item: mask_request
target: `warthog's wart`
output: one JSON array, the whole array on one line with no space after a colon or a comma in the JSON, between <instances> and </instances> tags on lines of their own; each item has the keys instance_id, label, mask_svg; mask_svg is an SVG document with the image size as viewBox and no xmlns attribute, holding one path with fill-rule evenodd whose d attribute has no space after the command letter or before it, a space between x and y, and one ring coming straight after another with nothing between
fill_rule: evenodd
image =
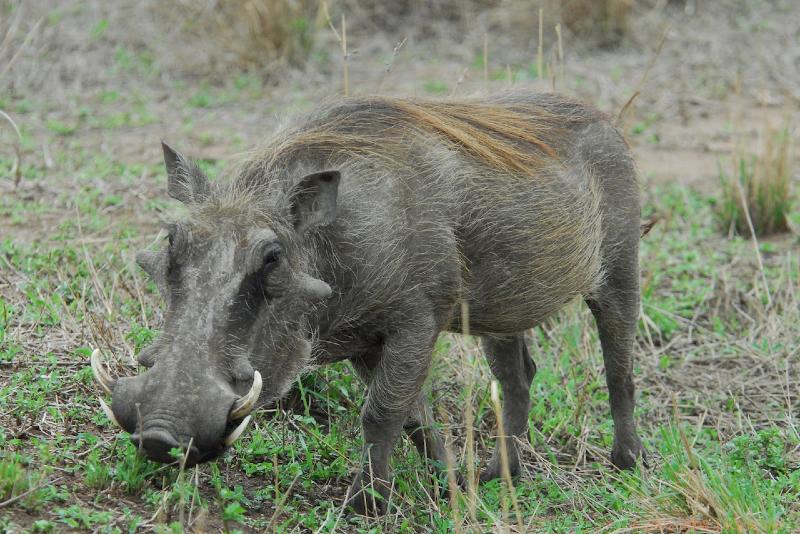
<instances>
[{"instance_id":1,"label":"warthog's wart","mask_svg":"<svg viewBox=\"0 0 800 534\"><path fill-rule=\"evenodd\" d=\"M348 359L369 386L362 414L364 445L362 466L351 487L349 504L359 511L383 511L391 484L388 461L393 444L404 430L423 454L445 463L445 450L421 391L439 332L466 330L481 337L491 369L502 387L504 428L510 437L526 437L530 388L536 370L522 335L577 297L584 299L595 316L603 349L615 434L611 457L617 467L632 467L642 450L633 419L632 349L638 309L638 248L640 211L634 165L623 138L598 111L556 96L511 92L484 99L438 102L385 98L353 98L334 103L282 129L265 147L251 154L230 179L211 182L182 156L164 144L169 194L187 205L188 216L168 226L169 242L162 250L141 252L136 259L156 282L167 305L163 335L142 353L139 361L150 370L138 376L113 380L94 356L91 361L97 378L113 397L111 416L154 460L171 461L170 449L184 447L190 464L216 457L243 432L255 405L284 395L293 380L310 365ZM481 478L486 480L500 476L500 454L496 450ZM509 438L508 457L511 474L520 472L518 451ZM468 310L469 325L462 324L462 308Z\"/></svg>"}]
</instances>

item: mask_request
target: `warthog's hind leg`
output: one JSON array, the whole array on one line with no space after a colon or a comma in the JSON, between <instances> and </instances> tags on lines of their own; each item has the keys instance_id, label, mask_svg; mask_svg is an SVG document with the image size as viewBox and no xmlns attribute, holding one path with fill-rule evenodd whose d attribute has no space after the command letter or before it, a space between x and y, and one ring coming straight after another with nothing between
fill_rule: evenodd
<instances>
[{"instance_id":1,"label":"warthog's hind leg","mask_svg":"<svg viewBox=\"0 0 800 534\"><path fill-rule=\"evenodd\" d=\"M482 343L492 372L500 384L503 394L502 414L509 471L511 476L517 476L520 471L519 453L516 440L526 438L528 427L528 417L530 405L529 390L536 371L536 367L525 345L523 333L509 337L482 337ZM482 482L503 476L500 436L498 436L492 458L480 477Z\"/></svg>"},{"instance_id":2,"label":"warthog's hind leg","mask_svg":"<svg viewBox=\"0 0 800 534\"><path fill-rule=\"evenodd\" d=\"M431 408L429 404L425 399L421 397L416 408L404 425L404 429L410 439L414 444L422 458L431 460L440 464L445 467L447 463L447 458L443 440L440 433L436 427Z\"/></svg>"}]
</instances>

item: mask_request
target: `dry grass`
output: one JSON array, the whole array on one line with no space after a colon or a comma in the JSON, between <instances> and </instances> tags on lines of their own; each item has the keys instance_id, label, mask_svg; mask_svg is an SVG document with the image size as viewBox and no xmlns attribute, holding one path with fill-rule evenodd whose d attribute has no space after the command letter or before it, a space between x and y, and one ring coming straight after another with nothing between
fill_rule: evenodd
<instances>
[{"instance_id":1,"label":"dry grass","mask_svg":"<svg viewBox=\"0 0 800 534\"><path fill-rule=\"evenodd\" d=\"M321 42L323 47L328 44L330 22L336 25L335 32L341 32L340 22L345 15L354 33L364 36L379 31L406 35L412 33L424 39L434 36L442 23L466 30L479 14L501 7L497 0L484 0L429 2L403 0L395 2L339 0L326 3L314 0L221 0L212 4L183 0L178 0L181 6L179 23L184 33L217 64L235 64L239 67L271 70L286 63L300 66L304 64L316 43ZM176 10L155 8L156 12L170 20L174 20ZM341 42L341 33L335 36Z\"/></svg>"},{"instance_id":2,"label":"dry grass","mask_svg":"<svg viewBox=\"0 0 800 534\"><path fill-rule=\"evenodd\" d=\"M630 29L629 24L631 12L634 6L634 0L560 0L549 2L552 10L560 14L561 21L574 35L582 39L596 40L600 45L609 46L619 44Z\"/></svg>"},{"instance_id":3,"label":"dry grass","mask_svg":"<svg viewBox=\"0 0 800 534\"><path fill-rule=\"evenodd\" d=\"M733 157L733 168L730 174L720 169L722 195L717 207L717 216L720 224L726 232L749 236L754 232L758 236L770 235L788 231L788 216L792 207L790 184L792 175L791 130L788 126L780 129L766 127L762 135L762 144L760 153L754 156L739 150Z\"/></svg>"},{"instance_id":4,"label":"dry grass","mask_svg":"<svg viewBox=\"0 0 800 534\"><path fill-rule=\"evenodd\" d=\"M210 81L227 80L232 71L244 69L266 77L285 73L286 66L299 66L312 72L330 69L334 45L318 0L221 0L210 2L179 0L174 3L122 0L110 4L99 0L79 0L80 10L55 0L28 3L0 0L0 87L21 92L59 85L91 86L112 76L117 80L129 74L139 82L169 72L168 79L205 77ZM535 46L540 6L543 10L545 44L559 41L554 28L560 23L568 46L585 45L590 47L599 42L611 43L627 30L631 0L608 0L587 3L586 10L577 0L561 3L550 0L535 2L484 0L425 2L406 0L392 2L337 0L329 2L330 16L339 29L342 15L346 16L354 64L369 48L377 46L376 34L385 34L386 40L395 43L409 38L409 46L455 40L468 49L475 43L476 32L487 33L490 49L498 35L503 35L519 49ZM57 50L81 50L55 62ZM492 62L504 55L492 48ZM446 50L447 54L459 55L459 50Z\"/></svg>"},{"instance_id":5,"label":"dry grass","mask_svg":"<svg viewBox=\"0 0 800 534\"><path fill-rule=\"evenodd\" d=\"M550 37L556 24L561 23L577 38L606 45L618 44L629 29L629 22L635 0L539 0L535 2L524 1L472 0L467 1L447 0L436 2L422 2L415 0L400 0L395 2L342 0L337 2L331 2L331 7L338 13L343 12L353 19L355 26L378 29L387 32L413 33L423 38L431 34L430 25L444 22L460 31L466 31L477 19L488 15L490 26L504 18L506 26L523 41L536 34L539 9L543 10L546 33Z\"/></svg>"},{"instance_id":6,"label":"dry grass","mask_svg":"<svg viewBox=\"0 0 800 534\"><path fill-rule=\"evenodd\" d=\"M181 7L189 15L184 17L184 30L207 46L210 41L221 47L241 66L247 68L261 68L284 62L299 64L305 60L313 44L318 15L318 2L311 0L222 0L212 5L185 0L180 0Z\"/></svg>"},{"instance_id":7,"label":"dry grass","mask_svg":"<svg viewBox=\"0 0 800 534\"><path fill-rule=\"evenodd\" d=\"M10 126L16 137L13 147L14 155L14 162L9 173L13 178L15 186L18 185L21 179L21 151L22 137L19 128L13 119L4 111L0 108L0 118L4 119Z\"/></svg>"},{"instance_id":8,"label":"dry grass","mask_svg":"<svg viewBox=\"0 0 800 534\"><path fill-rule=\"evenodd\" d=\"M417 0L398 0L391 2L379 0L341 0L330 2L332 12L337 16L344 12L353 22L353 27L360 27L368 31L377 30L390 33L398 32L404 34L412 33L421 37L440 31L442 23L459 30L464 30L476 14L505 4L497 0L444 0L433 2L424 2Z\"/></svg>"}]
</instances>

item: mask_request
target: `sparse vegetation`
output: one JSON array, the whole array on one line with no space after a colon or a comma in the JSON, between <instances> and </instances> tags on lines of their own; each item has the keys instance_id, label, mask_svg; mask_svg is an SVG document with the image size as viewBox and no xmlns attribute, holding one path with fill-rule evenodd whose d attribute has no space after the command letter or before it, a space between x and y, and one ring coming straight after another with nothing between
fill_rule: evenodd
<instances>
[{"instance_id":1,"label":"sparse vegetation","mask_svg":"<svg viewBox=\"0 0 800 534\"><path fill-rule=\"evenodd\" d=\"M618 473L607 461L613 433L599 345L590 313L578 302L528 334L538 371L531 392L532 410L521 478L480 485L474 498L422 463L410 442L399 443L393 465L397 477L388 515L378 521L349 516L341 507L357 459L358 415L364 393L361 382L344 362L306 375L281 404L261 410L233 450L215 462L190 469L152 463L99 411L88 359L93 345L110 354L115 377L137 373L134 356L156 336L163 320L158 293L132 262L135 251L154 245L168 201L157 139L177 140L211 176L224 173L229 157L258 142L273 129L275 115L305 110L320 99L340 93L340 51L328 27L317 19L317 2L228 0L220 12L187 0L179 8L133 1L0 2L0 107L13 121L0 124L0 532L180 532L184 531L375 532L794 532L800 530L800 439L797 431L796 394L800 372L800 262L797 235L784 229L800 228L792 128L757 133L727 124L728 96L742 72L742 97L749 124L782 111L764 102L800 93L792 64L800 52L797 44L774 37L797 33L796 5L789 0L760 3L610 1L591 3L602 23L573 28L545 7L543 59L537 62L538 4L487 1L426 3L329 2L332 20L347 12L351 92L448 96L520 85L549 91L557 59L553 25L564 22L565 65L558 87L616 115L649 63L663 22L674 29L630 113L631 139L641 169L644 219L659 221L641 243L642 307L637 340L637 419L648 454L648 466ZM496 432L489 371L474 339L443 335L438 342L428 393L455 460L464 475L484 464ZM756 235L774 234L754 251L737 184L741 184ZM598 54L583 31L607 34L618 47ZM735 150L733 162L717 158L730 153L734 138L755 151ZM752 62L753 49L768 53Z\"/></svg>"},{"instance_id":2,"label":"sparse vegetation","mask_svg":"<svg viewBox=\"0 0 800 534\"><path fill-rule=\"evenodd\" d=\"M533 332L530 339L539 369L532 391L533 407L524 476L513 484L525 527L540 531L572 531L576 528L700 528L731 532L791 530L800 519L795 505L800 483L796 433L773 418L782 411L782 421L793 418L785 393L792 383L773 378L773 367L792 376L796 371L798 298L791 288L800 276L791 254L774 254L766 267L775 304L767 309L754 282L755 262L739 263L749 250L744 242L714 236L713 213L706 199L682 187L655 190L647 213L671 214L643 243L644 293L637 373L641 394L640 416L649 453L650 469L628 473L616 473L605 460L611 437L599 347L589 313L577 305ZM358 462L350 445L364 389L345 364L326 368L304 379L284 409L258 413L255 428L222 460L184 473L143 460L124 434L117 434L96 408L95 392L86 368L87 348L77 357L60 349L27 356L21 349L29 338L59 336L69 345L111 344L121 347L145 343L159 303L154 287L127 289L111 292L117 273L130 268L125 258L140 240L136 228L126 227L129 236L109 247L83 239L89 256L71 243L82 234L75 226L62 235L62 245L49 250L3 241L0 253L8 262L3 275L22 284L23 293L4 291L2 358L9 381L0 391L4 428L24 428L36 421L46 434L61 428L76 429L52 442L6 435L2 454L4 498L17 496L53 478L35 466L47 465L83 476L31 494L15 504L17 510L51 522L57 528L94 528L113 516L118 525L225 525L229 528L304 528L325 531L385 527L393 521L409 532L424 524L442 532L517 523L505 484L499 481L480 487L473 513L454 520L448 504L437 496L447 489L447 481L426 479L427 469L406 442L395 466L398 477L389 523L347 519L339 509L350 471ZM472 405L478 456L489 448L494 418L488 388L488 370L474 341L447 337L439 342L431 393L445 418L456 460L464 462L463 406ZM763 343L752 316L762 316L771 329L769 345ZM103 207L95 204L80 208L85 228ZM123 515L116 505L119 499L139 501L138 510ZM89 508L71 503L72 495L96 494ZM466 493L457 498L459 510L471 510ZM133 373L122 357L116 372ZM70 390L69 405L56 404ZM509 516L502 515L503 502L509 503ZM88 324L86 335L74 327ZM100 226L89 235L103 235Z\"/></svg>"}]
</instances>

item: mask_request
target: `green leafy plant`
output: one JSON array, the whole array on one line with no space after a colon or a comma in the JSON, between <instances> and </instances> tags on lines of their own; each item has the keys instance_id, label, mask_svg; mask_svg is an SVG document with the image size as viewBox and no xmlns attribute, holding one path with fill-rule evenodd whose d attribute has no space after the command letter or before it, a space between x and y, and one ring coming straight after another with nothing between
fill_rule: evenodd
<instances>
[{"instance_id":1,"label":"green leafy plant","mask_svg":"<svg viewBox=\"0 0 800 534\"><path fill-rule=\"evenodd\" d=\"M94 449L88 456L85 468L84 475L87 486L94 488L103 488L107 486L110 481L110 471L106 459L101 457L102 449Z\"/></svg>"},{"instance_id":2,"label":"green leafy plant","mask_svg":"<svg viewBox=\"0 0 800 534\"><path fill-rule=\"evenodd\" d=\"M157 470L158 465L146 459L139 454L135 446L125 437L119 440L117 444L121 458L117 463L114 472L114 479L119 482L128 493L135 493L140 491L150 477Z\"/></svg>"}]
</instances>

